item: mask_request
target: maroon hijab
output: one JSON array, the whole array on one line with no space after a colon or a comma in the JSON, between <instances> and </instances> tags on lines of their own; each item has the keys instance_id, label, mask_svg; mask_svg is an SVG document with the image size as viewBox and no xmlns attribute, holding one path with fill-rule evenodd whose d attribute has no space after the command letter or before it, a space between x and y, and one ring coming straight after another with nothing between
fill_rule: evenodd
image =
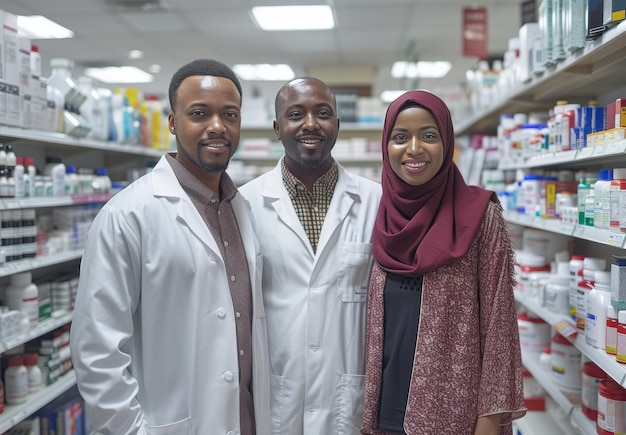
<instances>
[{"instance_id":1,"label":"maroon hijab","mask_svg":"<svg viewBox=\"0 0 626 435\"><path fill-rule=\"evenodd\" d=\"M448 264L464 255L468 250L476 235L493 192L474 186L467 186L453 160L455 138L450 113L445 103L432 93L420 90L405 92L388 107L385 119L382 140L383 167L382 172L382 195L373 235L373 253L376 260L384 270L401 275L419 275ZM408 105L416 104L429 110L437 123L444 147L444 157L441 169L431 180L420 186L411 186L398 177L389 164L387 146L397 115Z\"/></svg>"}]
</instances>

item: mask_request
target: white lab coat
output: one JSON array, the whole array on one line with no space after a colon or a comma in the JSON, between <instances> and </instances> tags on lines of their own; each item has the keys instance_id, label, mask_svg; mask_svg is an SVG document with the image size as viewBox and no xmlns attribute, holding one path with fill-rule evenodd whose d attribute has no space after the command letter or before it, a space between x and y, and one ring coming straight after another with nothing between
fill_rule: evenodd
<instances>
[{"instance_id":1,"label":"white lab coat","mask_svg":"<svg viewBox=\"0 0 626 435\"><path fill-rule=\"evenodd\" d=\"M187 434L202 435L239 435L238 362L234 312L222 257L213 236L190 199L180 185L169 163L163 157L152 171L126 188L105 205L91 226L83 259L70 341L79 390L87 405L92 426L104 433L119 435L131 433L169 435ZM269 371L265 317L260 290L262 258L250 217L249 205L238 194L232 201L244 246L251 278L254 311L252 333L253 355L253 388L258 435L270 433L269 408Z\"/></svg>"},{"instance_id":2,"label":"white lab coat","mask_svg":"<svg viewBox=\"0 0 626 435\"><path fill-rule=\"evenodd\" d=\"M264 258L263 293L267 319L272 380L271 391L272 429L274 434L305 435L358 434L362 419L364 375L366 295L372 263L371 236L381 194L380 184L349 173L340 166L338 179L315 254L284 186L279 162L274 169L241 187L240 191L251 205Z\"/></svg>"}]
</instances>

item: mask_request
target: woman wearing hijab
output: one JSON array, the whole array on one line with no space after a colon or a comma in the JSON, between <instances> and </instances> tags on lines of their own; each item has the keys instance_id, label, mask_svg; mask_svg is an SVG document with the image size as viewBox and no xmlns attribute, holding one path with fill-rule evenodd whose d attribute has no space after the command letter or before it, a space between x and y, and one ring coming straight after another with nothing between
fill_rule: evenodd
<instances>
[{"instance_id":1,"label":"woman wearing hijab","mask_svg":"<svg viewBox=\"0 0 626 435\"><path fill-rule=\"evenodd\" d=\"M365 408L362 429L363 434L453 434L458 435L511 434L511 421L524 415L522 368L514 296L514 253L500 206L493 192L466 184L453 160L455 138L449 110L443 101L432 93L420 90L406 92L388 107L383 130L383 152L382 197L373 236L374 265L368 293Z\"/></svg>"}]
</instances>

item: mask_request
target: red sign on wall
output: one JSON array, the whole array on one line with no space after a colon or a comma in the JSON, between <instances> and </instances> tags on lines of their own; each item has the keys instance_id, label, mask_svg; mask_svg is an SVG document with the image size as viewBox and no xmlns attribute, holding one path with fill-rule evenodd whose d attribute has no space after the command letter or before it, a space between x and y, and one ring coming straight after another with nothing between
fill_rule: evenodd
<instances>
[{"instance_id":1,"label":"red sign on wall","mask_svg":"<svg viewBox=\"0 0 626 435\"><path fill-rule=\"evenodd\" d=\"M463 9L463 23L462 30L463 56L468 57L477 57L483 59L488 58L488 24L487 7L468 7Z\"/></svg>"}]
</instances>

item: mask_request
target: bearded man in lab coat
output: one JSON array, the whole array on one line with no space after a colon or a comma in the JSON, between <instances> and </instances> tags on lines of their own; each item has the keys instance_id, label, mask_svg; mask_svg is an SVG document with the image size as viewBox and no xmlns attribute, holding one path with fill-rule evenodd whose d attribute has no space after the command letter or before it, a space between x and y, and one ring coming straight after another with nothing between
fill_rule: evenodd
<instances>
[{"instance_id":1,"label":"bearded man in lab coat","mask_svg":"<svg viewBox=\"0 0 626 435\"><path fill-rule=\"evenodd\" d=\"M240 191L251 204L264 257L263 294L267 319L271 372L271 405L273 433L293 435L360 434L363 403L366 293L372 264L371 237L381 193L380 184L348 172L330 156L338 135L339 125L335 96L326 83L314 78L298 78L284 85L277 94L274 130L284 146L285 154L274 169L241 187Z\"/></svg>"},{"instance_id":2,"label":"bearded man in lab coat","mask_svg":"<svg viewBox=\"0 0 626 435\"><path fill-rule=\"evenodd\" d=\"M220 434L269 435L269 372L265 318L260 290L262 258L250 217L250 209L225 171L240 139L241 86L235 74L226 65L213 60L199 59L180 68L172 78L169 90L170 105L169 129L176 136L177 152L163 156L151 173L129 185L102 208L90 228L82 263L70 343L79 390L86 403L91 426L103 434Z\"/></svg>"}]
</instances>

